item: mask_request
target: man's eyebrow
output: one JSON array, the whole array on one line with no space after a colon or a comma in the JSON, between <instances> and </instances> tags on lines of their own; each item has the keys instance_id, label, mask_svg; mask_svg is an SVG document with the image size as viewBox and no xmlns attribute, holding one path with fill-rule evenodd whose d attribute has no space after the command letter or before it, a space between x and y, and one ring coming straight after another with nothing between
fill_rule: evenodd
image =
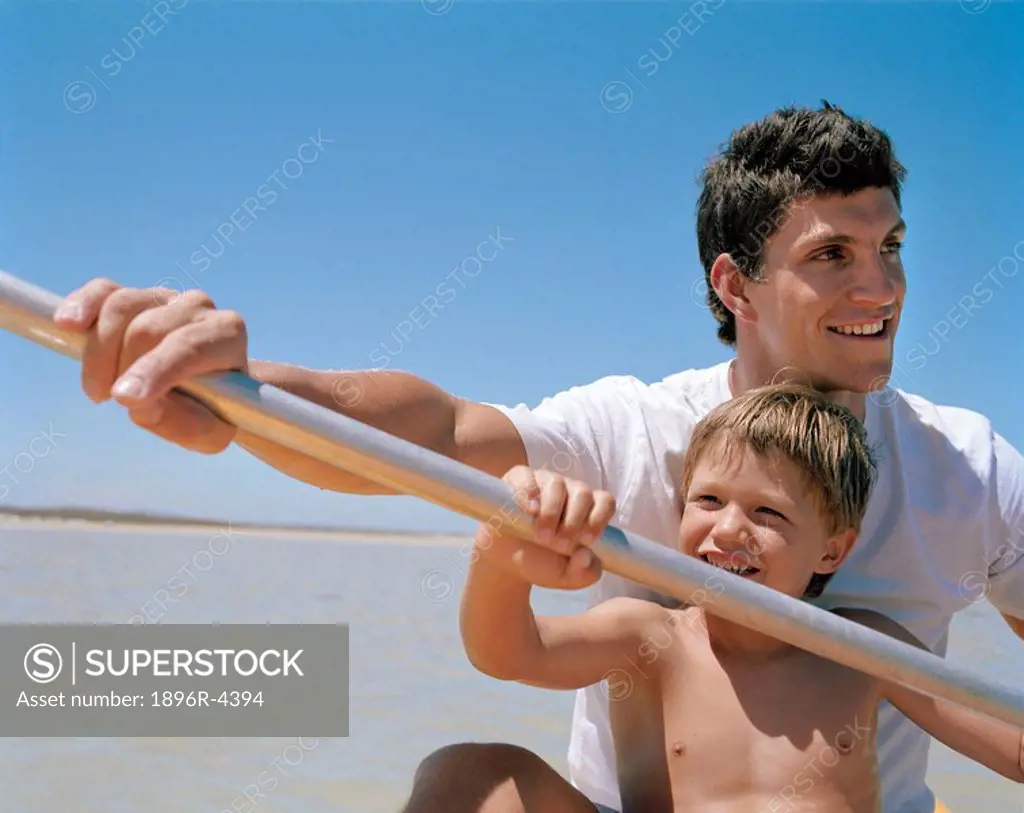
<instances>
[{"instance_id":1,"label":"man's eyebrow","mask_svg":"<svg viewBox=\"0 0 1024 813\"><path fill-rule=\"evenodd\" d=\"M808 232L799 242L806 244L812 244L831 243L849 245L857 242L856 238L827 226L823 225ZM906 222L902 218L888 231L887 236L899 235L905 234L907 227Z\"/></svg>"}]
</instances>

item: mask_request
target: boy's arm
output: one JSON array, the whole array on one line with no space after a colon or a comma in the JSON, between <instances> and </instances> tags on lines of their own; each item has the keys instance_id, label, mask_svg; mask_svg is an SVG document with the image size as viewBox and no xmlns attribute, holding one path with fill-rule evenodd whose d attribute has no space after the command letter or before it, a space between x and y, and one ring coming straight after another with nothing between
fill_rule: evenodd
<instances>
[{"instance_id":1,"label":"boy's arm","mask_svg":"<svg viewBox=\"0 0 1024 813\"><path fill-rule=\"evenodd\" d=\"M951 748L1014 781L1024 783L1024 730L1017 726L979 713L949 701L933 698L892 682L883 681L879 693L922 729ZM879 614L864 610L837 610L838 614L877 630L918 648L928 649L902 626Z\"/></svg>"},{"instance_id":2,"label":"boy's arm","mask_svg":"<svg viewBox=\"0 0 1024 813\"><path fill-rule=\"evenodd\" d=\"M613 669L625 665L624 656L634 656L643 640L645 629L657 607L635 599L615 598L580 614L567 617L535 617L530 604L531 584L495 564L485 556L477 556L470 567L460 612L460 628L467 656L477 669L495 678L514 681L549 689L578 689L600 682Z\"/></svg>"}]
</instances>

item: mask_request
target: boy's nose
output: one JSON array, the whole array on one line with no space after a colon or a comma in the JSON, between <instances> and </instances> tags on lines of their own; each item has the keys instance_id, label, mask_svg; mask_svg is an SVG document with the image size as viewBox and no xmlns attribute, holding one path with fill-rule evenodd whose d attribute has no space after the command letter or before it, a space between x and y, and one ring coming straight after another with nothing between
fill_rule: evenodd
<instances>
[{"instance_id":1,"label":"boy's nose","mask_svg":"<svg viewBox=\"0 0 1024 813\"><path fill-rule=\"evenodd\" d=\"M734 547L743 548L750 538L750 534L745 517L738 511L730 507L723 510L712 531L712 537L717 544L724 549Z\"/></svg>"}]
</instances>

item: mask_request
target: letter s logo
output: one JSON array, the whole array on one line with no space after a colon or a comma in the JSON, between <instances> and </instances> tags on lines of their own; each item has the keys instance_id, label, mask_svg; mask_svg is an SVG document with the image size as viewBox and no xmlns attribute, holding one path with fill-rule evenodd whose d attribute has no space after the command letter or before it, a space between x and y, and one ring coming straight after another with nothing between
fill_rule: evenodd
<instances>
[{"instance_id":1,"label":"letter s logo","mask_svg":"<svg viewBox=\"0 0 1024 813\"><path fill-rule=\"evenodd\" d=\"M40 643L31 647L26 653L24 661L25 670L28 677L37 683L49 683L58 677L62 669L62 658L56 647L47 643Z\"/></svg>"}]
</instances>

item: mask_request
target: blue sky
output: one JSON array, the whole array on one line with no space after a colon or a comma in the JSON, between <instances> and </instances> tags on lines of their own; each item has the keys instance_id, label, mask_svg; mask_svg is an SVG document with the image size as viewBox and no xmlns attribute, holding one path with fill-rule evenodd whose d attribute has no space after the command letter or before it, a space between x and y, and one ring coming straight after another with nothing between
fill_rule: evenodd
<instances>
[{"instance_id":1,"label":"blue sky","mask_svg":"<svg viewBox=\"0 0 1024 813\"><path fill-rule=\"evenodd\" d=\"M1018 321L1024 305L1024 275L1008 257L1024 255L1024 171L1021 164L1024 5L972 0L945 3L577 2L299 2L33 3L0 5L0 267L61 293L101 274L130 285L197 284L248 319L252 356L329 368L387 366L414 372L464 397L525 403L607 374L630 373L647 380L726 359L709 314L690 299L700 276L693 225L696 174L732 129L781 105L828 99L887 128L910 172L906 189L908 300L898 344L896 383L936 401L983 411L1014 444L1023 449ZM0 493L6 506L69 503L272 521L441 529L468 528L464 518L408 498L348 498L294 483L236 450L211 458L186 453L135 428L117 405L94 406L80 393L77 365L7 334L0 334ZM451 273L498 233L503 246L472 276ZM452 293L411 331L410 312L447 279ZM991 292L980 309L966 316L957 303L979 283Z\"/></svg>"}]
</instances>

